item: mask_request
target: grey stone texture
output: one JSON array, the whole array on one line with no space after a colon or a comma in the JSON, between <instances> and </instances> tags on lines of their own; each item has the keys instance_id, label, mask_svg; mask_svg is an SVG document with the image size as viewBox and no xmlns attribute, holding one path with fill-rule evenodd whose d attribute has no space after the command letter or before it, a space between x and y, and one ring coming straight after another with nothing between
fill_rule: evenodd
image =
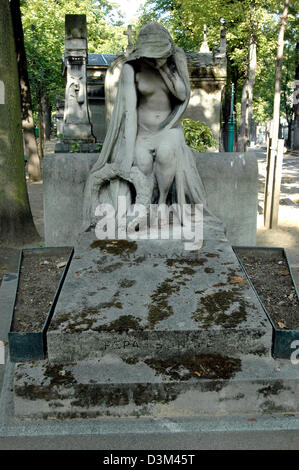
<instances>
[{"instance_id":1,"label":"grey stone texture","mask_svg":"<svg viewBox=\"0 0 299 470\"><path fill-rule=\"evenodd\" d=\"M272 330L252 290L245 279L233 250L221 234L218 226L204 232L203 246L198 251L186 251L181 240L140 240L136 241L118 240L97 240L92 232L85 235L76 250L59 298L47 336L48 354L50 362L69 362L103 357L106 353L114 353L127 360L134 360L161 355L165 358L181 357L187 354L215 354L219 352L229 355L236 355L240 352L266 354L270 349Z\"/></svg>"},{"instance_id":2,"label":"grey stone texture","mask_svg":"<svg viewBox=\"0 0 299 470\"><path fill-rule=\"evenodd\" d=\"M63 132L63 141L72 141L76 140L81 141L94 142L95 138L92 134L92 129L89 116L87 97L87 76L86 72L87 50L87 34L86 15L66 15L65 32L65 62L67 70L67 80L65 94L65 103L63 125L62 134Z\"/></svg>"},{"instance_id":3,"label":"grey stone texture","mask_svg":"<svg viewBox=\"0 0 299 470\"><path fill-rule=\"evenodd\" d=\"M82 236L77 247L47 335L48 360L15 364L13 394L15 418L23 420L56 420L122 418L181 419L212 416L229 416L237 414L293 413L299 410L298 370L287 361L276 361L271 356L272 328L253 291L245 279L234 253L224 236L222 224L209 215L203 232L204 242L200 250L187 252L182 241L161 241L95 240L92 231Z\"/></svg>"},{"instance_id":4,"label":"grey stone texture","mask_svg":"<svg viewBox=\"0 0 299 470\"><path fill-rule=\"evenodd\" d=\"M258 189L258 169L256 153L194 153L197 167L206 190L208 208L225 224L229 241L233 245L256 245L256 228ZM75 243L81 228L82 220L82 208L84 188L89 171L97 160L98 155L91 153L63 153L45 155L43 163L44 200L45 236L46 246L60 246Z\"/></svg>"},{"instance_id":5,"label":"grey stone texture","mask_svg":"<svg viewBox=\"0 0 299 470\"><path fill-rule=\"evenodd\" d=\"M131 364L114 355L106 355L103 359L73 364L54 365L46 361L16 365L14 385L14 398L15 414L17 418L34 420L41 419L108 418L113 419L131 417L145 417L159 420L167 418L187 418L236 415L261 414L277 412L297 412L299 407L298 372L285 363L282 372L277 370L277 365L273 359L253 356L242 356L239 360L223 357L223 361L231 365L226 377L206 378L200 376L203 372L196 357L185 364L183 360L168 364L141 361ZM201 371L193 370L196 366Z\"/></svg>"},{"instance_id":6,"label":"grey stone texture","mask_svg":"<svg viewBox=\"0 0 299 470\"><path fill-rule=\"evenodd\" d=\"M84 187L88 174L92 166L97 160L97 154L65 153L59 154L50 154L45 156L43 162L43 182L44 216L45 242L47 246L62 246L74 243L81 227L82 221L82 206Z\"/></svg>"},{"instance_id":7,"label":"grey stone texture","mask_svg":"<svg viewBox=\"0 0 299 470\"><path fill-rule=\"evenodd\" d=\"M217 153L195 153L197 167L203 181L207 195L207 205L211 212L223 222L226 227L226 235L231 245L255 246L256 242L257 218L258 194L258 170L257 155L253 152L248 153L230 152L221 152Z\"/></svg>"}]
</instances>

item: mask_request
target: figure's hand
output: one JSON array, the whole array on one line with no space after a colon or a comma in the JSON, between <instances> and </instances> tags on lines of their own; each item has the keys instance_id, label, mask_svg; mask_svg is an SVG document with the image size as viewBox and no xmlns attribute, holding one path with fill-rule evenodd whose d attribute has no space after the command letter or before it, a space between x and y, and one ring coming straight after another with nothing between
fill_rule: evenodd
<instances>
[{"instance_id":1,"label":"figure's hand","mask_svg":"<svg viewBox=\"0 0 299 470\"><path fill-rule=\"evenodd\" d=\"M128 162L124 161L119 165L118 170L118 171L121 177L123 177L125 179L129 179L131 168L131 164L128 164Z\"/></svg>"}]
</instances>

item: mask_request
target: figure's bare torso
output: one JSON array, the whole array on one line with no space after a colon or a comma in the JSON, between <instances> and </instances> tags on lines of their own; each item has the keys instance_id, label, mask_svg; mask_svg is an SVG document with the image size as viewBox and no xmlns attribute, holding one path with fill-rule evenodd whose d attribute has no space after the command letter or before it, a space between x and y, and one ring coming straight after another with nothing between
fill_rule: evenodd
<instances>
[{"instance_id":1,"label":"figure's bare torso","mask_svg":"<svg viewBox=\"0 0 299 470\"><path fill-rule=\"evenodd\" d=\"M170 93L158 70L145 63L143 63L140 68L135 77L137 86L139 100L138 111L138 129L140 133L144 129L149 130L154 132L157 131L161 123L168 117L171 112L171 106Z\"/></svg>"}]
</instances>

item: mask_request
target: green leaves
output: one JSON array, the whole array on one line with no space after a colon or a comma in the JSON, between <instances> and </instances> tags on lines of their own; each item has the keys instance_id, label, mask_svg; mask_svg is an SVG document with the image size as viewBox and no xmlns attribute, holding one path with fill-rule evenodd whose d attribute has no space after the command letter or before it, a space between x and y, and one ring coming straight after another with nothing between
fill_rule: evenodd
<instances>
[{"instance_id":1,"label":"green leaves","mask_svg":"<svg viewBox=\"0 0 299 470\"><path fill-rule=\"evenodd\" d=\"M112 15L112 5L106 0L23 0L22 5L22 22L23 26L28 69L35 111L42 95L47 93L54 105L56 94L64 95L64 78L62 74L62 56L64 52L65 14L86 14L87 18L88 38L88 48L89 52L115 53L120 52L125 48L126 39L123 35L124 27L119 26L120 22L120 16L115 10Z\"/></svg>"},{"instance_id":2,"label":"green leaves","mask_svg":"<svg viewBox=\"0 0 299 470\"><path fill-rule=\"evenodd\" d=\"M182 123L184 131L185 138L187 145L199 152L205 152L209 149L213 147L217 146L217 142L214 138L211 130L208 125L199 121L195 121L186 118L182 120Z\"/></svg>"},{"instance_id":3,"label":"green leaves","mask_svg":"<svg viewBox=\"0 0 299 470\"><path fill-rule=\"evenodd\" d=\"M236 87L236 96L237 102L241 102L241 94L244 78L247 72L250 37L255 37L257 44L257 59L256 82L253 101L255 118L259 120L263 115L263 119L271 119L274 89L275 63L279 22L283 6L283 0L210 0L206 2L195 0L148 0L145 5L143 16L140 20L141 24L151 21L158 21L164 24L169 30L175 42L186 51L199 51L203 38L203 25L207 24L207 38L210 49L214 49L215 42L219 44L220 24L220 17L224 18L226 22L228 73L228 87L232 81ZM286 33L286 38L291 50L289 54L290 60L284 59L284 65L285 89L290 90L290 83L294 80L295 48L298 41L298 28L296 22L296 15L299 5L299 0L290 0L290 10ZM282 113L287 113L286 104L282 101Z\"/></svg>"}]
</instances>

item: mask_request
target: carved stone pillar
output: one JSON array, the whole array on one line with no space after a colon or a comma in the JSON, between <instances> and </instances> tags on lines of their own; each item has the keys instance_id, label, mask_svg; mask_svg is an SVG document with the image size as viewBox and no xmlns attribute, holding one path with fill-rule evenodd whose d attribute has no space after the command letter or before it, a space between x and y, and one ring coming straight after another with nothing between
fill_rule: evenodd
<instances>
[{"instance_id":1,"label":"carved stone pillar","mask_svg":"<svg viewBox=\"0 0 299 470\"><path fill-rule=\"evenodd\" d=\"M89 115L87 96L87 82L86 65L88 56L87 51L87 36L86 15L66 15L65 28L65 55L64 60L67 71L67 80L65 94L64 125L63 128L63 142L67 143L71 141L86 142L96 142L92 132L92 128Z\"/></svg>"}]
</instances>

